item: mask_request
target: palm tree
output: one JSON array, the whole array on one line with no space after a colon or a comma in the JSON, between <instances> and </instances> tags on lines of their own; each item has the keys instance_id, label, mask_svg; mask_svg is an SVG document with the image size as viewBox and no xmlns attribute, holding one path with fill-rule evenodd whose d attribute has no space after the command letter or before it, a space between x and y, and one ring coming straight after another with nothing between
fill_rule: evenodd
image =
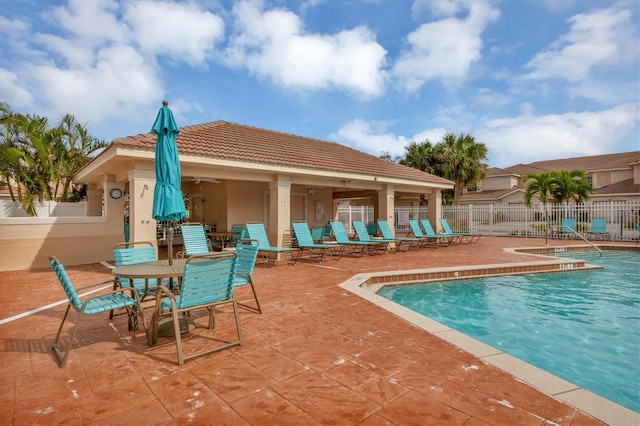
<instances>
[{"instance_id":1,"label":"palm tree","mask_svg":"<svg viewBox=\"0 0 640 426\"><path fill-rule=\"evenodd\" d=\"M485 177L488 166L485 162L487 158L488 152L486 145L476 142L474 138L467 134L461 134L456 136L452 133L447 133L443 138L436 148L438 154L439 162L443 172L442 176L455 182L454 195L454 203L457 204L458 198L462 193L463 188L467 186L474 185Z\"/></svg>"},{"instance_id":2,"label":"palm tree","mask_svg":"<svg viewBox=\"0 0 640 426\"><path fill-rule=\"evenodd\" d=\"M405 148L405 155L403 159L400 159L399 163L431 174L438 174L438 170L440 165L436 149L427 138L426 140L420 143L412 142L407 146Z\"/></svg>"},{"instance_id":3,"label":"palm tree","mask_svg":"<svg viewBox=\"0 0 640 426\"><path fill-rule=\"evenodd\" d=\"M525 194L525 203L527 207L531 207L531 201L534 196L538 198L543 205L544 212L545 234L545 244L548 244L548 232L549 228L547 210L547 203L553 199L552 192L553 188L552 183L552 172L542 173L543 174L528 173L523 178L525 182L528 182Z\"/></svg>"},{"instance_id":4,"label":"palm tree","mask_svg":"<svg viewBox=\"0 0 640 426\"><path fill-rule=\"evenodd\" d=\"M587 177L585 172L581 170L573 170L571 171L561 171L553 172L551 177L552 193L556 201L560 203L572 201L573 200L576 204L584 202L594 190L591 184L587 181Z\"/></svg>"}]
</instances>

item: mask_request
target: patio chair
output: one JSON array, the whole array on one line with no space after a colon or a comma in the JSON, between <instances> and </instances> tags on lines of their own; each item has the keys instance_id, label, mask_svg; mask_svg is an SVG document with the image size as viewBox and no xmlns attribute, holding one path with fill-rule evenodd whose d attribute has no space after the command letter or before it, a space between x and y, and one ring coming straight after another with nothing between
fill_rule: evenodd
<instances>
[{"instance_id":1,"label":"patio chair","mask_svg":"<svg viewBox=\"0 0 640 426\"><path fill-rule=\"evenodd\" d=\"M409 219L408 222L411 229L410 233L407 235L412 235L416 238L421 239L421 247L438 247L437 238L429 238L422 230L419 223L417 219Z\"/></svg>"},{"instance_id":2,"label":"patio chair","mask_svg":"<svg viewBox=\"0 0 640 426\"><path fill-rule=\"evenodd\" d=\"M315 226L311 228L310 232L314 243L322 243L325 239L324 230L325 226Z\"/></svg>"},{"instance_id":3,"label":"patio chair","mask_svg":"<svg viewBox=\"0 0 640 426\"><path fill-rule=\"evenodd\" d=\"M251 289L255 303L255 306L249 305L244 302L238 301L239 306L256 313L262 313L257 294L253 283L252 276L258 254L258 242L247 239L241 239L236 245L237 264L236 273L233 279L233 287L239 287L249 285Z\"/></svg>"},{"instance_id":4,"label":"patio chair","mask_svg":"<svg viewBox=\"0 0 640 426\"><path fill-rule=\"evenodd\" d=\"M179 296L162 284L158 286L158 295L153 316L147 332L148 343L151 347L157 343L158 331L160 319L164 317L171 317L173 322L178 361L178 365L183 365L186 360L238 345L242 345L243 341L237 302L233 288L233 281L236 274L237 262L237 254L232 252L223 252L190 256L186 262ZM232 305L237 338L230 341L207 338L207 340L223 343L188 354L183 352L179 315L183 315L195 310L203 308L209 310L208 321L208 328L212 330L215 326L215 308L222 305Z\"/></svg>"},{"instance_id":5,"label":"patio chair","mask_svg":"<svg viewBox=\"0 0 640 426\"><path fill-rule=\"evenodd\" d=\"M607 219L592 219L589 231L586 233L588 237L600 239L609 239L610 235L607 229Z\"/></svg>"},{"instance_id":6,"label":"patio chair","mask_svg":"<svg viewBox=\"0 0 640 426\"><path fill-rule=\"evenodd\" d=\"M306 221L294 221L292 224L294 234L297 241L297 245L299 249L298 260L302 258L304 252L307 251L309 259L314 259L322 262L324 255L328 252L331 257L334 258L334 249L339 261L344 247L339 246L335 244L331 244L315 243L313 237Z\"/></svg>"},{"instance_id":7,"label":"patio chair","mask_svg":"<svg viewBox=\"0 0 640 426\"><path fill-rule=\"evenodd\" d=\"M403 245L407 248L402 251L407 251L413 248L418 250L422 247L423 239L415 237L396 237L392 231L389 225L387 220L378 220L377 223L383 238L387 240L393 240L398 244L397 249L401 250Z\"/></svg>"},{"instance_id":8,"label":"patio chair","mask_svg":"<svg viewBox=\"0 0 640 426\"><path fill-rule=\"evenodd\" d=\"M195 255L209 253L214 251L212 242L207 236L204 226L200 223L193 222L189 223L185 223L181 225L181 229L183 241L183 251L176 254L182 257L189 257Z\"/></svg>"},{"instance_id":9,"label":"patio chair","mask_svg":"<svg viewBox=\"0 0 640 426\"><path fill-rule=\"evenodd\" d=\"M460 236L444 234L445 233L436 233L428 219L421 219L420 223L425 232L426 236L431 239L437 244L441 246L447 246L459 243L461 238Z\"/></svg>"},{"instance_id":10,"label":"patio chair","mask_svg":"<svg viewBox=\"0 0 640 426\"><path fill-rule=\"evenodd\" d=\"M330 221L330 225L332 229L332 233L335 239L337 245L341 246L349 250L347 253L355 257L361 257L364 252L370 255L375 255L378 243L374 242L368 242L352 240L349 237L342 221Z\"/></svg>"},{"instance_id":11,"label":"patio chair","mask_svg":"<svg viewBox=\"0 0 640 426\"><path fill-rule=\"evenodd\" d=\"M639 233L638 238L638 243L640 243L640 224L635 223L634 226L636 231Z\"/></svg>"},{"instance_id":12,"label":"patio chair","mask_svg":"<svg viewBox=\"0 0 640 426\"><path fill-rule=\"evenodd\" d=\"M115 267L119 266L136 264L148 262L156 262L158 258L155 247L150 241L141 241L139 242L125 242L117 243L114 247L113 252ZM118 287L126 288L132 286L136 291L141 301L145 300L148 296L154 296L157 288L157 280L151 282L147 279L138 279L116 278Z\"/></svg>"},{"instance_id":13,"label":"patio chair","mask_svg":"<svg viewBox=\"0 0 640 426\"><path fill-rule=\"evenodd\" d=\"M259 253L263 258L263 263L267 265L274 266L278 256L282 254L289 264L295 264L297 261L297 254L298 248L290 247L271 246L263 222L248 222L246 226L250 240L254 240L253 244L257 244Z\"/></svg>"},{"instance_id":14,"label":"patio chair","mask_svg":"<svg viewBox=\"0 0 640 426\"><path fill-rule=\"evenodd\" d=\"M389 240L381 238L372 239L366 226L363 221L359 220L353 220L352 224L357 236L358 240L364 242L376 244L375 250L383 253L388 250L396 252L398 247L397 245L391 246L391 244L396 242L393 240Z\"/></svg>"},{"instance_id":15,"label":"patio chair","mask_svg":"<svg viewBox=\"0 0 640 426\"><path fill-rule=\"evenodd\" d=\"M482 235L470 232L454 232L450 226L446 218L441 218L439 219L445 234L452 235L456 235L460 237L460 243L477 243Z\"/></svg>"},{"instance_id":16,"label":"patio chair","mask_svg":"<svg viewBox=\"0 0 640 426\"><path fill-rule=\"evenodd\" d=\"M66 294L69 302L66 309L56 335L52 344L52 348L61 368L65 366L82 319L86 315L93 315L118 309L125 309L130 314L129 329L134 329L130 318L139 316L144 329L144 321L143 312L137 292L132 288L114 288L115 283L113 279L77 288L72 283L64 267L55 256L46 254L47 258ZM63 327L72 307L78 313L78 317L70 335L68 344L63 348L59 348L58 343ZM96 295L89 296L79 294L82 290L95 289L100 290L100 287L109 287L109 290L105 290ZM124 293L131 292L131 297Z\"/></svg>"},{"instance_id":17,"label":"patio chair","mask_svg":"<svg viewBox=\"0 0 640 426\"><path fill-rule=\"evenodd\" d=\"M560 226L552 230L552 237L557 238L575 238L577 233L577 219L567 218L563 218Z\"/></svg>"},{"instance_id":18,"label":"patio chair","mask_svg":"<svg viewBox=\"0 0 640 426\"><path fill-rule=\"evenodd\" d=\"M245 225L239 224L234 224L231 228L232 238L231 236L230 246L235 247L239 241L248 238L248 233L246 228Z\"/></svg>"}]
</instances>

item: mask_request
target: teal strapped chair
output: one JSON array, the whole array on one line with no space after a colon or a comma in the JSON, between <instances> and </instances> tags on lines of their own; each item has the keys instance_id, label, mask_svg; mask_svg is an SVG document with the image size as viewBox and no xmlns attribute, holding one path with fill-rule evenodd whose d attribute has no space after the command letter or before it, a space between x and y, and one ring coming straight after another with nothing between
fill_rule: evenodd
<instances>
[{"instance_id":1,"label":"teal strapped chair","mask_svg":"<svg viewBox=\"0 0 640 426\"><path fill-rule=\"evenodd\" d=\"M297 246L300 250L298 256L298 260L302 257L304 252L306 251L311 259L318 260L320 263L323 259L325 254L328 252L331 257L334 258L334 254L340 259L344 247L333 244L315 243L313 237L306 221L294 221L292 224L294 234L297 242Z\"/></svg>"},{"instance_id":2,"label":"teal strapped chair","mask_svg":"<svg viewBox=\"0 0 640 426\"><path fill-rule=\"evenodd\" d=\"M370 237L369 230L362 220L353 220L352 224L357 236L359 241L366 242L372 244L376 244L375 247L376 252L386 253L387 249L397 251L398 246L397 244L392 249L391 244L396 241L387 239L382 238L382 239L379 238L373 239Z\"/></svg>"},{"instance_id":3,"label":"teal strapped chair","mask_svg":"<svg viewBox=\"0 0 640 426\"><path fill-rule=\"evenodd\" d=\"M139 242L124 242L118 243L114 246L113 253L115 266L121 266L158 261L157 253L154 244L148 241L141 241ZM157 280L149 282L149 279L139 279L117 278L116 280L119 287L126 288L132 285L138 294L141 301L145 300L148 296L154 296L157 288Z\"/></svg>"},{"instance_id":4,"label":"teal strapped chair","mask_svg":"<svg viewBox=\"0 0 640 426\"><path fill-rule=\"evenodd\" d=\"M113 279L77 288L72 283L64 267L55 256L47 255L49 262L66 294L69 302L52 345L53 350L61 368L65 366L82 319L86 315L93 315L120 309L126 309L130 314L129 330L133 329L132 316L139 316L144 329L144 321L143 312L137 292L132 288L113 288L115 284ZM58 345L63 327L72 307L78 313L78 317L69 337L69 343L62 349ZM98 294L90 296L80 295L79 292L90 289L97 289L101 287L109 287ZM131 293L131 296L127 295L127 291Z\"/></svg>"},{"instance_id":5,"label":"teal strapped chair","mask_svg":"<svg viewBox=\"0 0 640 426\"><path fill-rule=\"evenodd\" d=\"M440 222L445 234L452 235L456 235L460 238L459 242L464 243L477 243L482 235L471 232L454 232L450 226L446 218L440 218Z\"/></svg>"},{"instance_id":6,"label":"teal strapped chair","mask_svg":"<svg viewBox=\"0 0 640 426\"><path fill-rule=\"evenodd\" d=\"M147 332L148 344L153 347L157 342L159 323L161 318L170 316L173 321L178 361L178 365L183 365L185 360L211 353L237 345L242 345L243 341L237 302L234 292L234 281L238 262L236 254L231 252L196 255L187 258L179 296L162 284L158 286L158 295L153 316ZM207 309L209 313L208 329L213 329L215 325L215 307L222 305L232 305L236 331L237 339L226 341L209 348L187 354L183 352L179 316L197 309ZM220 342L220 339L210 339L216 342Z\"/></svg>"},{"instance_id":7,"label":"teal strapped chair","mask_svg":"<svg viewBox=\"0 0 640 426\"><path fill-rule=\"evenodd\" d=\"M434 241L441 246L448 246L454 244L459 243L461 237L454 235L445 234L441 233L436 233L428 219L421 219L420 223L425 232L426 236Z\"/></svg>"},{"instance_id":8,"label":"teal strapped chair","mask_svg":"<svg viewBox=\"0 0 640 426\"><path fill-rule=\"evenodd\" d=\"M213 246L211 241L207 236L204 226L200 223L191 222L193 223L185 223L181 225L181 229L183 241L183 251L176 254L179 256L184 257L188 257L199 254L203 254L213 252Z\"/></svg>"},{"instance_id":9,"label":"teal strapped chair","mask_svg":"<svg viewBox=\"0 0 640 426\"><path fill-rule=\"evenodd\" d=\"M375 256L378 243L374 242L370 242L351 240L348 235L342 221L330 221L330 225L332 229L332 233L338 246L342 246L350 251L347 253L355 257L361 257L363 253L366 253Z\"/></svg>"},{"instance_id":10,"label":"teal strapped chair","mask_svg":"<svg viewBox=\"0 0 640 426\"><path fill-rule=\"evenodd\" d=\"M417 219L409 219L408 223L411 229L410 235L420 239L422 247L437 247L439 246L437 238L433 238L429 237L423 232Z\"/></svg>"},{"instance_id":11,"label":"teal strapped chair","mask_svg":"<svg viewBox=\"0 0 640 426\"><path fill-rule=\"evenodd\" d=\"M257 244L258 246L259 255L263 256L264 263L270 266L274 266L277 259L278 255L282 254L290 264L296 264L299 248L288 247L271 246L263 222L249 222L246 226L250 240L254 240L253 244Z\"/></svg>"},{"instance_id":12,"label":"teal strapped chair","mask_svg":"<svg viewBox=\"0 0 640 426\"><path fill-rule=\"evenodd\" d=\"M589 237L603 239L609 239L610 235L607 229L607 219L592 219L589 231L587 232L587 236Z\"/></svg>"},{"instance_id":13,"label":"teal strapped chair","mask_svg":"<svg viewBox=\"0 0 640 426\"><path fill-rule=\"evenodd\" d=\"M233 280L233 287L239 287L249 285L251 289L255 302L255 306L238 301L239 306L256 313L262 313L257 294L253 283L252 276L258 254L258 244L254 240L242 239L237 242L236 247L237 262L236 273Z\"/></svg>"},{"instance_id":14,"label":"teal strapped chair","mask_svg":"<svg viewBox=\"0 0 640 426\"><path fill-rule=\"evenodd\" d=\"M387 240L391 240L395 241L398 245L397 249L402 250L403 245L407 248L403 251L407 251L413 248L419 250L422 246L424 241L422 238L412 237L396 237L391 229L387 220L378 220L377 224L383 238Z\"/></svg>"},{"instance_id":15,"label":"teal strapped chair","mask_svg":"<svg viewBox=\"0 0 640 426\"><path fill-rule=\"evenodd\" d=\"M245 225L239 224L235 224L231 226L231 231L232 235L230 245L233 247L235 247L239 241L248 238L248 233Z\"/></svg>"}]
</instances>

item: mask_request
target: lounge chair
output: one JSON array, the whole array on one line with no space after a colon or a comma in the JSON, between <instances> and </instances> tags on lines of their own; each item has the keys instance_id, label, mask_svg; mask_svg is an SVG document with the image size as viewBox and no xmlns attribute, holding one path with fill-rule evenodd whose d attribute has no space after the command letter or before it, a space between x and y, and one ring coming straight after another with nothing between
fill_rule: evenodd
<instances>
[{"instance_id":1,"label":"lounge chair","mask_svg":"<svg viewBox=\"0 0 640 426\"><path fill-rule=\"evenodd\" d=\"M375 249L380 252L383 253L388 250L397 251L398 246L394 240L390 240L381 238L372 239L366 226L363 221L359 220L354 220L352 224L357 236L358 240L364 242L372 244L376 244ZM390 244L394 243L393 248Z\"/></svg>"},{"instance_id":2,"label":"lounge chair","mask_svg":"<svg viewBox=\"0 0 640 426\"><path fill-rule=\"evenodd\" d=\"M417 219L409 219L408 221L411 231L409 235L413 235L416 238L421 239L421 247L437 247L441 244L438 244L438 238L428 237L422 230L419 223Z\"/></svg>"},{"instance_id":3,"label":"lounge chair","mask_svg":"<svg viewBox=\"0 0 640 426\"><path fill-rule=\"evenodd\" d=\"M470 232L454 232L451 228L446 218L440 218L440 222L445 234L452 235L456 235L460 237L460 242L467 243L477 243L482 235Z\"/></svg>"},{"instance_id":4,"label":"lounge chair","mask_svg":"<svg viewBox=\"0 0 640 426\"><path fill-rule=\"evenodd\" d=\"M139 316L141 324L145 327L143 312L137 292L132 288L117 288L113 279L77 288L72 283L64 267L55 256L47 255L49 262L65 292L69 301L56 335L53 342L52 347L61 368L65 366L81 321L85 315L93 315L111 311L115 309L125 309L130 314L129 329L134 329L131 319ZM63 349L57 345L65 322L72 307L79 315L71 332L68 343ZM94 289L100 290L100 287L109 287L96 295L88 296L78 294L83 290ZM131 293L130 297L125 293Z\"/></svg>"},{"instance_id":5,"label":"lounge chair","mask_svg":"<svg viewBox=\"0 0 640 426\"><path fill-rule=\"evenodd\" d=\"M378 220L377 223L380 230L383 238L387 240L391 240L395 241L398 245L397 249L401 250L403 245L405 246L407 251L413 248L419 250L422 246L424 242L422 238L412 237L396 237L392 231L389 225L387 220Z\"/></svg>"},{"instance_id":6,"label":"lounge chair","mask_svg":"<svg viewBox=\"0 0 640 426\"><path fill-rule=\"evenodd\" d=\"M322 243L325 239L324 230L324 226L315 226L311 228L310 232L314 243Z\"/></svg>"},{"instance_id":7,"label":"lounge chair","mask_svg":"<svg viewBox=\"0 0 640 426\"><path fill-rule=\"evenodd\" d=\"M609 239L610 235L607 229L607 219L592 219L590 228L587 233L587 237L594 238L603 239Z\"/></svg>"},{"instance_id":8,"label":"lounge chair","mask_svg":"<svg viewBox=\"0 0 640 426\"><path fill-rule=\"evenodd\" d=\"M321 263L327 251L332 258L334 257L334 250L339 260L344 248L335 244L329 244L315 243L307 222L303 221L295 221L292 224L294 234L297 242L297 246L300 250L298 256L298 260L302 257L304 252L308 253L308 258L317 260Z\"/></svg>"},{"instance_id":9,"label":"lounge chair","mask_svg":"<svg viewBox=\"0 0 640 426\"><path fill-rule=\"evenodd\" d=\"M243 341L237 302L233 288L233 281L236 274L237 262L237 255L231 251L222 253L211 253L189 257L184 267L184 272L180 294L176 295L173 291L160 284L158 288L158 295L164 297L157 297L154 313L147 331L148 344L153 347L157 342L159 323L161 318L170 316L173 321L178 361L178 365L183 365L185 360L211 353L237 345L242 345ZM213 329L215 325L215 308L221 305L232 305L237 338L230 341L205 337L207 341L223 342L212 347L188 354L183 352L179 315L183 315L195 310L205 308L209 311L208 329Z\"/></svg>"},{"instance_id":10,"label":"lounge chair","mask_svg":"<svg viewBox=\"0 0 640 426\"><path fill-rule=\"evenodd\" d=\"M637 232L639 233L638 238L638 243L640 243L640 224L635 223L634 226Z\"/></svg>"},{"instance_id":11,"label":"lounge chair","mask_svg":"<svg viewBox=\"0 0 640 426\"><path fill-rule=\"evenodd\" d=\"M575 238L577 233L577 219L564 218L561 222L561 225L552 230L552 237L557 238Z\"/></svg>"},{"instance_id":12,"label":"lounge chair","mask_svg":"<svg viewBox=\"0 0 640 426\"><path fill-rule=\"evenodd\" d=\"M239 306L256 313L262 313L257 294L253 283L252 276L258 253L258 244L252 244L255 242L246 238L238 241L235 247L236 248L237 262L236 272L233 281L233 287L240 287L249 285L251 289L255 303L255 305L249 305L242 301L238 301Z\"/></svg>"},{"instance_id":13,"label":"lounge chair","mask_svg":"<svg viewBox=\"0 0 640 426\"><path fill-rule=\"evenodd\" d=\"M420 222L424 230L427 237L435 241L437 245L443 246L447 246L459 243L461 239L460 236L444 234L445 233L436 233L428 219L421 219Z\"/></svg>"},{"instance_id":14,"label":"lounge chair","mask_svg":"<svg viewBox=\"0 0 640 426\"><path fill-rule=\"evenodd\" d=\"M277 259L281 253L287 260L287 262L294 265L297 261L299 248L271 246L263 222L249 222L246 226L250 240L254 240L253 244L258 244L259 255L263 257L264 265L274 266Z\"/></svg>"},{"instance_id":15,"label":"lounge chair","mask_svg":"<svg viewBox=\"0 0 640 426\"><path fill-rule=\"evenodd\" d=\"M204 226L199 223L185 223L181 225L181 229L183 240L183 251L177 253L177 257L189 257L195 255L209 253L213 252L213 247L212 243L206 234Z\"/></svg>"},{"instance_id":16,"label":"lounge chair","mask_svg":"<svg viewBox=\"0 0 640 426\"><path fill-rule=\"evenodd\" d=\"M343 222L339 221L330 221L331 230L337 244L349 250L348 254L349 254L355 257L360 257L364 253L372 255L376 254L376 250L378 243L351 240L348 236L345 228Z\"/></svg>"}]
</instances>

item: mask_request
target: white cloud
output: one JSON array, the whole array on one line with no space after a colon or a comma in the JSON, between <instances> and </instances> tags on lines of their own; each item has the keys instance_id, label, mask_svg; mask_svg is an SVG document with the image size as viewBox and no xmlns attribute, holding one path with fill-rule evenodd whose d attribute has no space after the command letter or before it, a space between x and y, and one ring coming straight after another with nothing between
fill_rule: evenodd
<instances>
[{"instance_id":1,"label":"white cloud","mask_svg":"<svg viewBox=\"0 0 640 426\"><path fill-rule=\"evenodd\" d=\"M592 112L572 112L534 116L530 104L523 107L520 116L513 118L501 118L488 121L474 133L474 137L488 146L492 159L491 164L498 167L503 167L519 163L528 163L535 159L567 158L573 156L589 156L611 152L611 147L638 125L638 104L626 104L611 109Z\"/></svg>"},{"instance_id":2,"label":"white cloud","mask_svg":"<svg viewBox=\"0 0 640 426\"><path fill-rule=\"evenodd\" d=\"M303 24L297 15L284 9L263 10L261 1L243 1L236 4L233 9L236 20L236 32L231 38L225 53L228 63L234 66L246 67L249 71L285 87L307 90L315 90L333 87L344 89L365 97L379 96L384 90L385 74L382 68L385 63L386 50L376 42L374 34L365 27L361 26L332 35L312 34L305 31Z\"/></svg>"},{"instance_id":3,"label":"white cloud","mask_svg":"<svg viewBox=\"0 0 640 426\"><path fill-rule=\"evenodd\" d=\"M631 62L638 58L638 45L630 10L612 8L573 16L568 21L571 25L569 32L561 37L546 50L538 54L527 64L527 68L532 70L526 77L534 79L558 78L574 82L581 81L587 79L594 68L619 64L621 62Z\"/></svg>"},{"instance_id":4,"label":"white cloud","mask_svg":"<svg viewBox=\"0 0 640 426\"><path fill-rule=\"evenodd\" d=\"M431 4L437 15L443 15L450 16L462 10L468 10L468 15L466 19L460 19L452 17L424 24L407 36L410 48L400 56L393 68L392 73L402 90L408 93L413 93L419 90L425 82L435 79L440 79L448 84L460 83L465 80L472 64L481 58L482 42L481 34L489 24L499 18L500 12L487 2L453 1L439 1Z\"/></svg>"},{"instance_id":5,"label":"white cloud","mask_svg":"<svg viewBox=\"0 0 640 426\"><path fill-rule=\"evenodd\" d=\"M507 105L513 101L507 96L489 88L484 87L477 90L473 103L480 106L485 107L498 108Z\"/></svg>"},{"instance_id":6,"label":"white cloud","mask_svg":"<svg viewBox=\"0 0 640 426\"><path fill-rule=\"evenodd\" d=\"M389 152L392 157L404 155L406 146L412 142L421 143L427 139L434 144L440 141L446 130L439 128L431 129L427 129L416 134L409 138L401 135L397 135L387 132L387 127L390 123L382 122L369 122L359 119L355 119L343 125L336 133L329 136L333 139L345 143L354 148L377 156L384 152Z\"/></svg>"},{"instance_id":7,"label":"white cloud","mask_svg":"<svg viewBox=\"0 0 640 426\"><path fill-rule=\"evenodd\" d=\"M171 58L176 62L185 62L191 65L203 65L208 57L213 53L215 43L221 41L224 37L224 22L220 17L208 11L199 9L195 4L183 3L170 3L151 1L124 2L124 20L131 25L134 32L132 36L143 51L156 55L165 55Z\"/></svg>"},{"instance_id":8,"label":"white cloud","mask_svg":"<svg viewBox=\"0 0 640 426\"><path fill-rule=\"evenodd\" d=\"M1 67L0 69L0 89L0 100L10 105L13 109L20 108L28 108L32 107L33 97L30 92L21 86L18 76L14 73Z\"/></svg>"}]
</instances>

